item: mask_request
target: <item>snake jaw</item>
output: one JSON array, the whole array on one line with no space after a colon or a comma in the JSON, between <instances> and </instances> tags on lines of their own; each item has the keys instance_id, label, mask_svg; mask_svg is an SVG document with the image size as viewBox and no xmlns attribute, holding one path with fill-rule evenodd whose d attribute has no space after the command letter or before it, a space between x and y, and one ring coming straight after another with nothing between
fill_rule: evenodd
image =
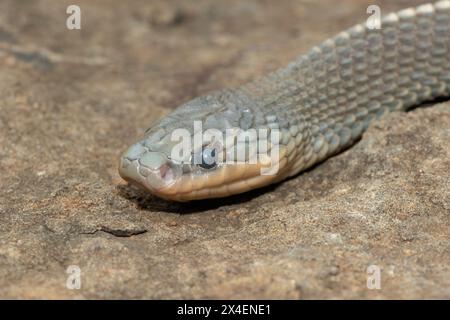
<instances>
[{"instance_id":1,"label":"snake jaw","mask_svg":"<svg viewBox=\"0 0 450 320\"><path fill-rule=\"evenodd\" d=\"M204 169L194 163L188 163L184 162L178 163L167 155L168 151L165 149L157 150L156 146L149 146L143 140L134 144L123 153L120 158L119 171L120 176L128 182L161 198L182 202L200 199L222 197L244 192L267 185L275 181L280 175L284 175L286 170L286 161L285 148L281 147L278 160L273 163L270 157L256 157L256 163L249 162L251 155L242 162L228 162L221 158L225 156L224 150L220 150L218 158L222 160L212 169ZM279 168L273 175L265 175L263 170L269 168L275 163Z\"/></svg>"}]
</instances>

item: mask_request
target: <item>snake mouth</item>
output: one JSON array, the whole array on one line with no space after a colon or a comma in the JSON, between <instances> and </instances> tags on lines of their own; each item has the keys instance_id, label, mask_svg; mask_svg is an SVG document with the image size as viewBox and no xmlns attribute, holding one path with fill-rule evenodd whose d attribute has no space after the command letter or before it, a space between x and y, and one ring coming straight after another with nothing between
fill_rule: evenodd
<instances>
[{"instance_id":1,"label":"snake mouth","mask_svg":"<svg viewBox=\"0 0 450 320\"><path fill-rule=\"evenodd\" d=\"M141 143L136 143L120 156L119 174L126 181L163 199L183 202L187 201L210 198L216 198L244 192L269 184L279 178L280 174L270 175L264 175L262 169L271 165L270 159L262 159L254 164L231 164L218 166L215 170L208 171L202 170L200 174L196 171L183 173L183 167L167 157L165 153L156 151L151 151ZM287 159L284 155L285 148L280 150L281 161L277 161L280 173L284 173Z\"/></svg>"},{"instance_id":2,"label":"snake mouth","mask_svg":"<svg viewBox=\"0 0 450 320\"><path fill-rule=\"evenodd\" d=\"M151 192L159 192L175 184L181 175L181 171L179 167L171 162L163 153L147 151L142 148L142 153L138 154L135 151L141 147L139 146L133 146L123 153L120 158L119 171L120 176L127 181Z\"/></svg>"}]
</instances>

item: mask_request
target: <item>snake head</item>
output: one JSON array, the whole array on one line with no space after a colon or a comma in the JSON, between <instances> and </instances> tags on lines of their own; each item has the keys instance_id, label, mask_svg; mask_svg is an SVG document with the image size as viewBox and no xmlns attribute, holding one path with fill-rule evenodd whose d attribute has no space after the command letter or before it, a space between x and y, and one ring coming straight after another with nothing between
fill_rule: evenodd
<instances>
[{"instance_id":1,"label":"snake head","mask_svg":"<svg viewBox=\"0 0 450 320\"><path fill-rule=\"evenodd\" d=\"M271 156L275 155L279 143L270 138L270 134L274 135L274 130L267 130L267 124L261 125L262 135L255 127L255 103L243 95L227 91L213 94L195 99L178 108L146 132L144 138L131 146L120 157L119 173L126 180L164 199L186 201L198 199L222 197L247 191L273 182L279 178L279 164L283 164L277 155L274 173L270 174L270 170L274 170L274 160ZM265 156L261 152L265 148Z\"/></svg>"}]
</instances>

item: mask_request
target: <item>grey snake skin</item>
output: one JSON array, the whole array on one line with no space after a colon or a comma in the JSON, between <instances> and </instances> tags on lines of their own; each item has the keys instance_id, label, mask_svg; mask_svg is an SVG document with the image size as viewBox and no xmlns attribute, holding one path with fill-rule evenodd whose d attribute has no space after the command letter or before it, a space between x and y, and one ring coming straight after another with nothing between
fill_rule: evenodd
<instances>
[{"instance_id":1,"label":"grey snake skin","mask_svg":"<svg viewBox=\"0 0 450 320\"><path fill-rule=\"evenodd\" d=\"M286 67L238 88L224 90L194 99L179 107L146 132L144 137L122 154L120 159L119 172L123 178L163 198L180 201L228 196L280 181L301 171L337 153L355 142L374 120L389 112L409 109L425 101L450 95L450 1L441 1L390 14L382 18L381 29L369 30L364 23L351 28L311 49L307 54L300 56ZM202 166L192 163L192 157L183 161L174 161L170 155L175 143L171 139L171 133L178 128L185 128L194 136L193 120L201 121L204 130L213 128L223 132L228 128L280 130L279 153L279 170L274 176L260 175L261 164L236 164L220 163L211 167ZM215 145L217 153L234 152L240 148L249 149L249 145L256 142L249 141L244 144L231 146ZM192 150L192 155L201 154L207 146L202 146L201 150Z\"/></svg>"}]
</instances>

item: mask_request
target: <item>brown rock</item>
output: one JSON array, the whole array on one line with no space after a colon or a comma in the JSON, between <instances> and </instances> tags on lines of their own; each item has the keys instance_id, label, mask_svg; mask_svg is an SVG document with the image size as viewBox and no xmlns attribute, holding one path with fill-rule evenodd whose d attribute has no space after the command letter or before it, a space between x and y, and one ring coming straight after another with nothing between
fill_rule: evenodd
<instances>
[{"instance_id":1,"label":"brown rock","mask_svg":"<svg viewBox=\"0 0 450 320\"><path fill-rule=\"evenodd\" d=\"M310 47L340 30L366 18L365 9L370 2L348 1L336 5L334 0L307 2L281 0L275 5L269 1L140 1L138 11L122 1L78 1L82 11L82 30L65 29L65 9L70 2L23 1L5 0L0 5L0 235L0 298L289 298L450 298L450 130L450 103L388 116L371 127L356 146L305 173L276 186L226 199L188 204L169 203L152 197L122 183L117 173L117 155L151 124L181 102L214 89L235 86L286 63ZM81 269L81 290L66 289L67 268L74 265ZM366 285L369 265L381 267L381 290L369 290ZM401 4L382 1L383 13L399 8ZM158 20L151 20L159 9L165 12ZM189 18L177 20L177 12L188 14Z\"/></svg>"}]
</instances>

